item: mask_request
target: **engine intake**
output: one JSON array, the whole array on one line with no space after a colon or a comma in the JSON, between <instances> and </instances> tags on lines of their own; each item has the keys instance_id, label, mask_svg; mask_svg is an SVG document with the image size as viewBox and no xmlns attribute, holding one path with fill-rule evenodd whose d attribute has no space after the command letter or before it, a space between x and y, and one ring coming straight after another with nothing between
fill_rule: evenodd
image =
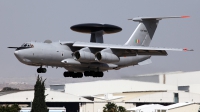
<instances>
[{"instance_id":1,"label":"engine intake","mask_svg":"<svg viewBox=\"0 0 200 112\"><path fill-rule=\"evenodd\" d=\"M77 51L73 53L73 57L74 59L79 61L86 62L91 61L89 62L94 61L95 61L95 57L93 53L89 52L81 51Z\"/></svg>"},{"instance_id":2,"label":"engine intake","mask_svg":"<svg viewBox=\"0 0 200 112\"><path fill-rule=\"evenodd\" d=\"M105 52L99 52L95 54L95 60L99 61L100 62L108 63L119 62L120 58L119 60L119 57L114 54Z\"/></svg>"}]
</instances>

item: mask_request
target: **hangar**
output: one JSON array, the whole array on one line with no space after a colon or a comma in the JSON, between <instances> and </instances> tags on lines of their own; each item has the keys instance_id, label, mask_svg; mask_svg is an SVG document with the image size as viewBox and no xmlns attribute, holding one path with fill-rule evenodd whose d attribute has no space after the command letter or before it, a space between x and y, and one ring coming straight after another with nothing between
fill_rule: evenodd
<instances>
[{"instance_id":1,"label":"hangar","mask_svg":"<svg viewBox=\"0 0 200 112\"><path fill-rule=\"evenodd\" d=\"M66 111L73 112L77 112L79 110L79 106L83 103L92 103L92 101L84 98L82 97L77 96L61 92L52 91L48 90L46 90L45 93L47 95L46 98L46 103L48 107L65 107L66 109ZM32 90L28 90L30 91L20 91L4 92L0 92L0 105L3 104L18 104L22 106L31 106L31 104L33 100L34 96L34 91Z\"/></svg>"},{"instance_id":2,"label":"hangar","mask_svg":"<svg viewBox=\"0 0 200 112\"><path fill-rule=\"evenodd\" d=\"M178 104L174 104L166 106L156 104L144 105L133 108L127 109L127 112L198 112L199 108L199 105L194 103L176 103Z\"/></svg>"},{"instance_id":3,"label":"hangar","mask_svg":"<svg viewBox=\"0 0 200 112\"><path fill-rule=\"evenodd\" d=\"M169 85L178 86L178 90L194 93L196 93L200 94L200 89L198 89L200 86L200 80L199 82L200 76L200 71L182 72L184 71L177 71L175 72L158 73L148 74L139 75L130 77L123 77L126 79L140 81L146 82L150 82L162 84Z\"/></svg>"},{"instance_id":4,"label":"hangar","mask_svg":"<svg viewBox=\"0 0 200 112\"><path fill-rule=\"evenodd\" d=\"M175 85L160 84L158 83L142 82L130 80L106 80L108 81L103 81L83 82L79 83L59 84L54 84L49 87L44 93L49 95L46 98L47 106L52 107L65 107L67 111L75 112L79 111L80 112L102 112L104 106L109 102L114 102L119 106L123 106L127 109L149 104L158 104L166 106L177 103L186 103L184 102L200 103L200 94L182 91L178 91L178 87ZM28 90L26 91L22 91L8 92L6 93L0 92L0 104L10 104L17 103L22 105L26 104L26 105L30 106L33 99L34 91L32 90Z\"/></svg>"}]
</instances>

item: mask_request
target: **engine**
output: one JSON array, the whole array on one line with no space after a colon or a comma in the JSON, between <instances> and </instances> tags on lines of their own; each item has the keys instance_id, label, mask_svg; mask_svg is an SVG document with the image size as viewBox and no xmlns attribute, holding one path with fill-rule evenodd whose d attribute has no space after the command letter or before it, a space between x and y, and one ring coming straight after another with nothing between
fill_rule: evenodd
<instances>
[{"instance_id":1,"label":"engine","mask_svg":"<svg viewBox=\"0 0 200 112\"><path fill-rule=\"evenodd\" d=\"M95 57L93 53L84 51L77 51L73 53L73 58L78 61L83 62L88 62L95 61Z\"/></svg>"},{"instance_id":2,"label":"engine","mask_svg":"<svg viewBox=\"0 0 200 112\"><path fill-rule=\"evenodd\" d=\"M120 58L119 60L119 57L112 53L104 52L99 52L95 54L95 60L99 61L100 62L106 63L119 62Z\"/></svg>"}]
</instances>

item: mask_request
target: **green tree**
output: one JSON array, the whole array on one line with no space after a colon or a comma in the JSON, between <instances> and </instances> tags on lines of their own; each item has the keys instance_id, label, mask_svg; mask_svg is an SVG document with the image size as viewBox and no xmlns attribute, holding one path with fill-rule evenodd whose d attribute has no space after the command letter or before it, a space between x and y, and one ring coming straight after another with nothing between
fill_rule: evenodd
<instances>
[{"instance_id":1,"label":"green tree","mask_svg":"<svg viewBox=\"0 0 200 112\"><path fill-rule=\"evenodd\" d=\"M4 87L1 91L18 91L20 89L16 88L8 87Z\"/></svg>"},{"instance_id":2,"label":"green tree","mask_svg":"<svg viewBox=\"0 0 200 112\"><path fill-rule=\"evenodd\" d=\"M126 109L122 106L118 106L114 103L108 102L103 108L103 112L126 112Z\"/></svg>"},{"instance_id":3,"label":"green tree","mask_svg":"<svg viewBox=\"0 0 200 112\"><path fill-rule=\"evenodd\" d=\"M122 106L118 106L118 112L126 112L126 109Z\"/></svg>"},{"instance_id":4,"label":"green tree","mask_svg":"<svg viewBox=\"0 0 200 112\"><path fill-rule=\"evenodd\" d=\"M103 112L117 112L118 107L117 106L115 103L108 102L105 106L104 108L103 106Z\"/></svg>"},{"instance_id":5,"label":"green tree","mask_svg":"<svg viewBox=\"0 0 200 112\"><path fill-rule=\"evenodd\" d=\"M9 106L8 105L4 106L0 106L0 112L19 112L20 109L18 105L16 104Z\"/></svg>"},{"instance_id":6,"label":"green tree","mask_svg":"<svg viewBox=\"0 0 200 112\"><path fill-rule=\"evenodd\" d=\"M32 109L31 112L48 112L48 111L45 100L46 97L45 92L45 84L44 84L46 79L44 80L41 79L43 78L38 76L40 75L38 75L36 83L34 87L35 93L34 92L34 97L32 105Z\"/></svg>"}]
</instances>

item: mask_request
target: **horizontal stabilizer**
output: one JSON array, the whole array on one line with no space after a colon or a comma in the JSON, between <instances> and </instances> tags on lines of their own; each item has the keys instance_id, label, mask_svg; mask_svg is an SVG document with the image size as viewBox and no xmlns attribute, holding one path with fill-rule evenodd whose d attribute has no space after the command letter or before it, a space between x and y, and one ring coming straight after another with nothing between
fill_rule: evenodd
<instances>
[{"instance_id":1,"label":"horizontal stabilizer","mask_svg":"<svg viewBox=\"0 0 200 112\"><path fill-rule=\"evenodd\" d=\"M159 20L173 18L187 18L191 16L170 16L168 17L137 17L132 19L128 19L128 20L132 20L138 22L136 21L149 20Z\"/></svg>"}]
</instances>

